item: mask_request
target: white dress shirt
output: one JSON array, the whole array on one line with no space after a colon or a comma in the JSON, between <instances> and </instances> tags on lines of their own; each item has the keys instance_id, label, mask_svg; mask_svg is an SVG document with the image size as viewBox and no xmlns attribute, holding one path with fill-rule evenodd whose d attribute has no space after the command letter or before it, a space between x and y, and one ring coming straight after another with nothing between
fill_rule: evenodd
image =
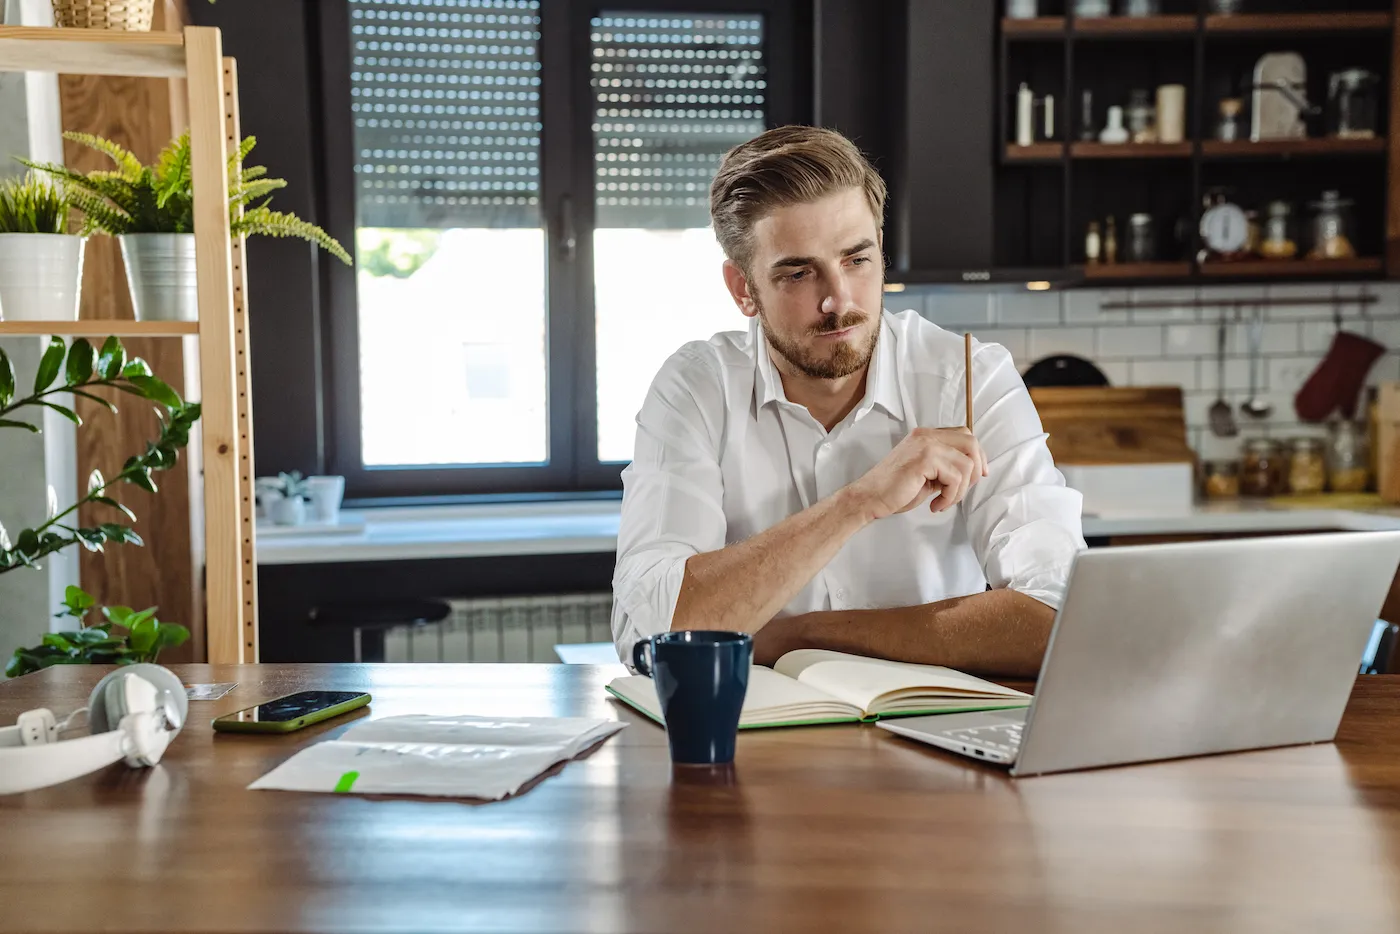
<instances>
[{"instance_id":1,"label":"white dress shirt","mask_svg":"<svg viewBox=\"0 0 1400 934\"><path fill-rule=\"evenodd\" d=\"M621 657L629 662L633 642L669 629L688 558L744 540L835 493L870 470L916 427L955 427L965 424L964 340L912 312L885 313L862 400L830 433L802 406L788 401L756 318L747 332L726 332L686 345L665 361L639 412L634 461L623 471L624 490L615 570L612 632ZM933 515L925 506L871 523L852 536L833 559L780 611L780 617L813 611L911 606L982 592L988 587L1017 589L1057 609L1063 599L1072 558L1082 548L1081 495L1067 487L1053 463L1037 412L1008 352L1001 345L973 342L975 432L987 456L989 472L957 508Z\"/></svg>"}]
</instances>

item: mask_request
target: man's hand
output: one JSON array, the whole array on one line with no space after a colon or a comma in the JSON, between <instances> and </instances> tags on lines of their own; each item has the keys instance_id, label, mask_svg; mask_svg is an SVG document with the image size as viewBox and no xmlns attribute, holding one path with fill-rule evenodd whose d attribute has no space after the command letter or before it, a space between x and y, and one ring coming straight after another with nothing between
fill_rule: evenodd
<instances>
[{"instance_id":1,"label":"man's hand","mask_svg":"<svg viewBox=\"0 0 1400 934\"><path fill-rule=\"evenodd\" d=\"M917 428L898 444L891 453L848 487L864 506L868 518L873 521L911 510L937 492L937 496L930 504L930 512L939 513L960 503L975 483L987 474L986 458L977 440L966 427L942 429Z\"/></svg>"},{"instance_id":2,"label":"man's hand","mask_svg":"<svg viewBox=\"0 0 1400 934\"><path fill-rule=\"evenodd\" d=\"M782 655L799 648L807 647L802 637L802 627L806 616L798 615L772 619L753 634L754 648L754 664L772 667Z\"/></svg>"}]
</instances>

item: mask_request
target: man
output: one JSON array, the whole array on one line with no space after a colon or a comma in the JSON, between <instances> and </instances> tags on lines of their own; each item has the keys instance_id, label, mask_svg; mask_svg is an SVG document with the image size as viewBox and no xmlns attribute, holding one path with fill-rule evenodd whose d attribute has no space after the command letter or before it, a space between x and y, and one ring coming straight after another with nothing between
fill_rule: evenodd
<instances>
[{"instance_id":1,"label":"man","mask_svg":"<svg viewBox=\"0 0 1400 934\"><path fill-rule=\"evenodd\" d=\"M754 634L756 662L770 664L787 651L807 646L1014 677L1037 673L1074 553L1083 548L1080 495L1067 489L1050 456L1036 411L1007 351L996 344L973 344L975 438L963 425L966 393L963 339L911 313L883 313L882 223L886 186L853 144L831 130L792 126L769 131L727 153L711 188L711 218L724 253L724 281L750 328L687 344L663 364L640 411L634 461L625 471L612 627L619 654L628 660L635 641L669 629L741 630Z\"/></svg>"}]
</instances>

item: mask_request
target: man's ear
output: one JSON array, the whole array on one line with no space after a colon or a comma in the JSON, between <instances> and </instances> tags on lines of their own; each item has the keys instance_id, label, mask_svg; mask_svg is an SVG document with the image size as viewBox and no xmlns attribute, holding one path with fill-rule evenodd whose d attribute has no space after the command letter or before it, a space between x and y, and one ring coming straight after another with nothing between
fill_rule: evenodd
<instances>
[{"instance_id":1,"label":"man's ear","mask_svg":"<svg viewBox=\"0 0 1400 934\"><path fill-rule=\"evenodd\" d=\"M754 300L748 278L740 267L731 260L726 260L723 265L723 273L726 286L740 311L747 317L755 317L758 313L758 303Z\"/></svg>"}]
</instances>

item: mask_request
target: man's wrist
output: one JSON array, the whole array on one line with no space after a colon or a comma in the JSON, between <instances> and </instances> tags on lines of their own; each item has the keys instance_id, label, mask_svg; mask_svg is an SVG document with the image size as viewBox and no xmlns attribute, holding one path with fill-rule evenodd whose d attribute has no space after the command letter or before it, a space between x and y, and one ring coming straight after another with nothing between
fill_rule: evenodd
<instances>
[{"instance_id":1,"label":"man's wrist","mask_svg":"<svg viewBox=\"0 0 1400 934\"><path fill-rule=\"evenodd\" d=\"M844 524L849 524L852 533L875 521L876 517L869 497L855 483L851 483L839 490L831 496L835 507Z\"/></svg>"}]
</instances>

